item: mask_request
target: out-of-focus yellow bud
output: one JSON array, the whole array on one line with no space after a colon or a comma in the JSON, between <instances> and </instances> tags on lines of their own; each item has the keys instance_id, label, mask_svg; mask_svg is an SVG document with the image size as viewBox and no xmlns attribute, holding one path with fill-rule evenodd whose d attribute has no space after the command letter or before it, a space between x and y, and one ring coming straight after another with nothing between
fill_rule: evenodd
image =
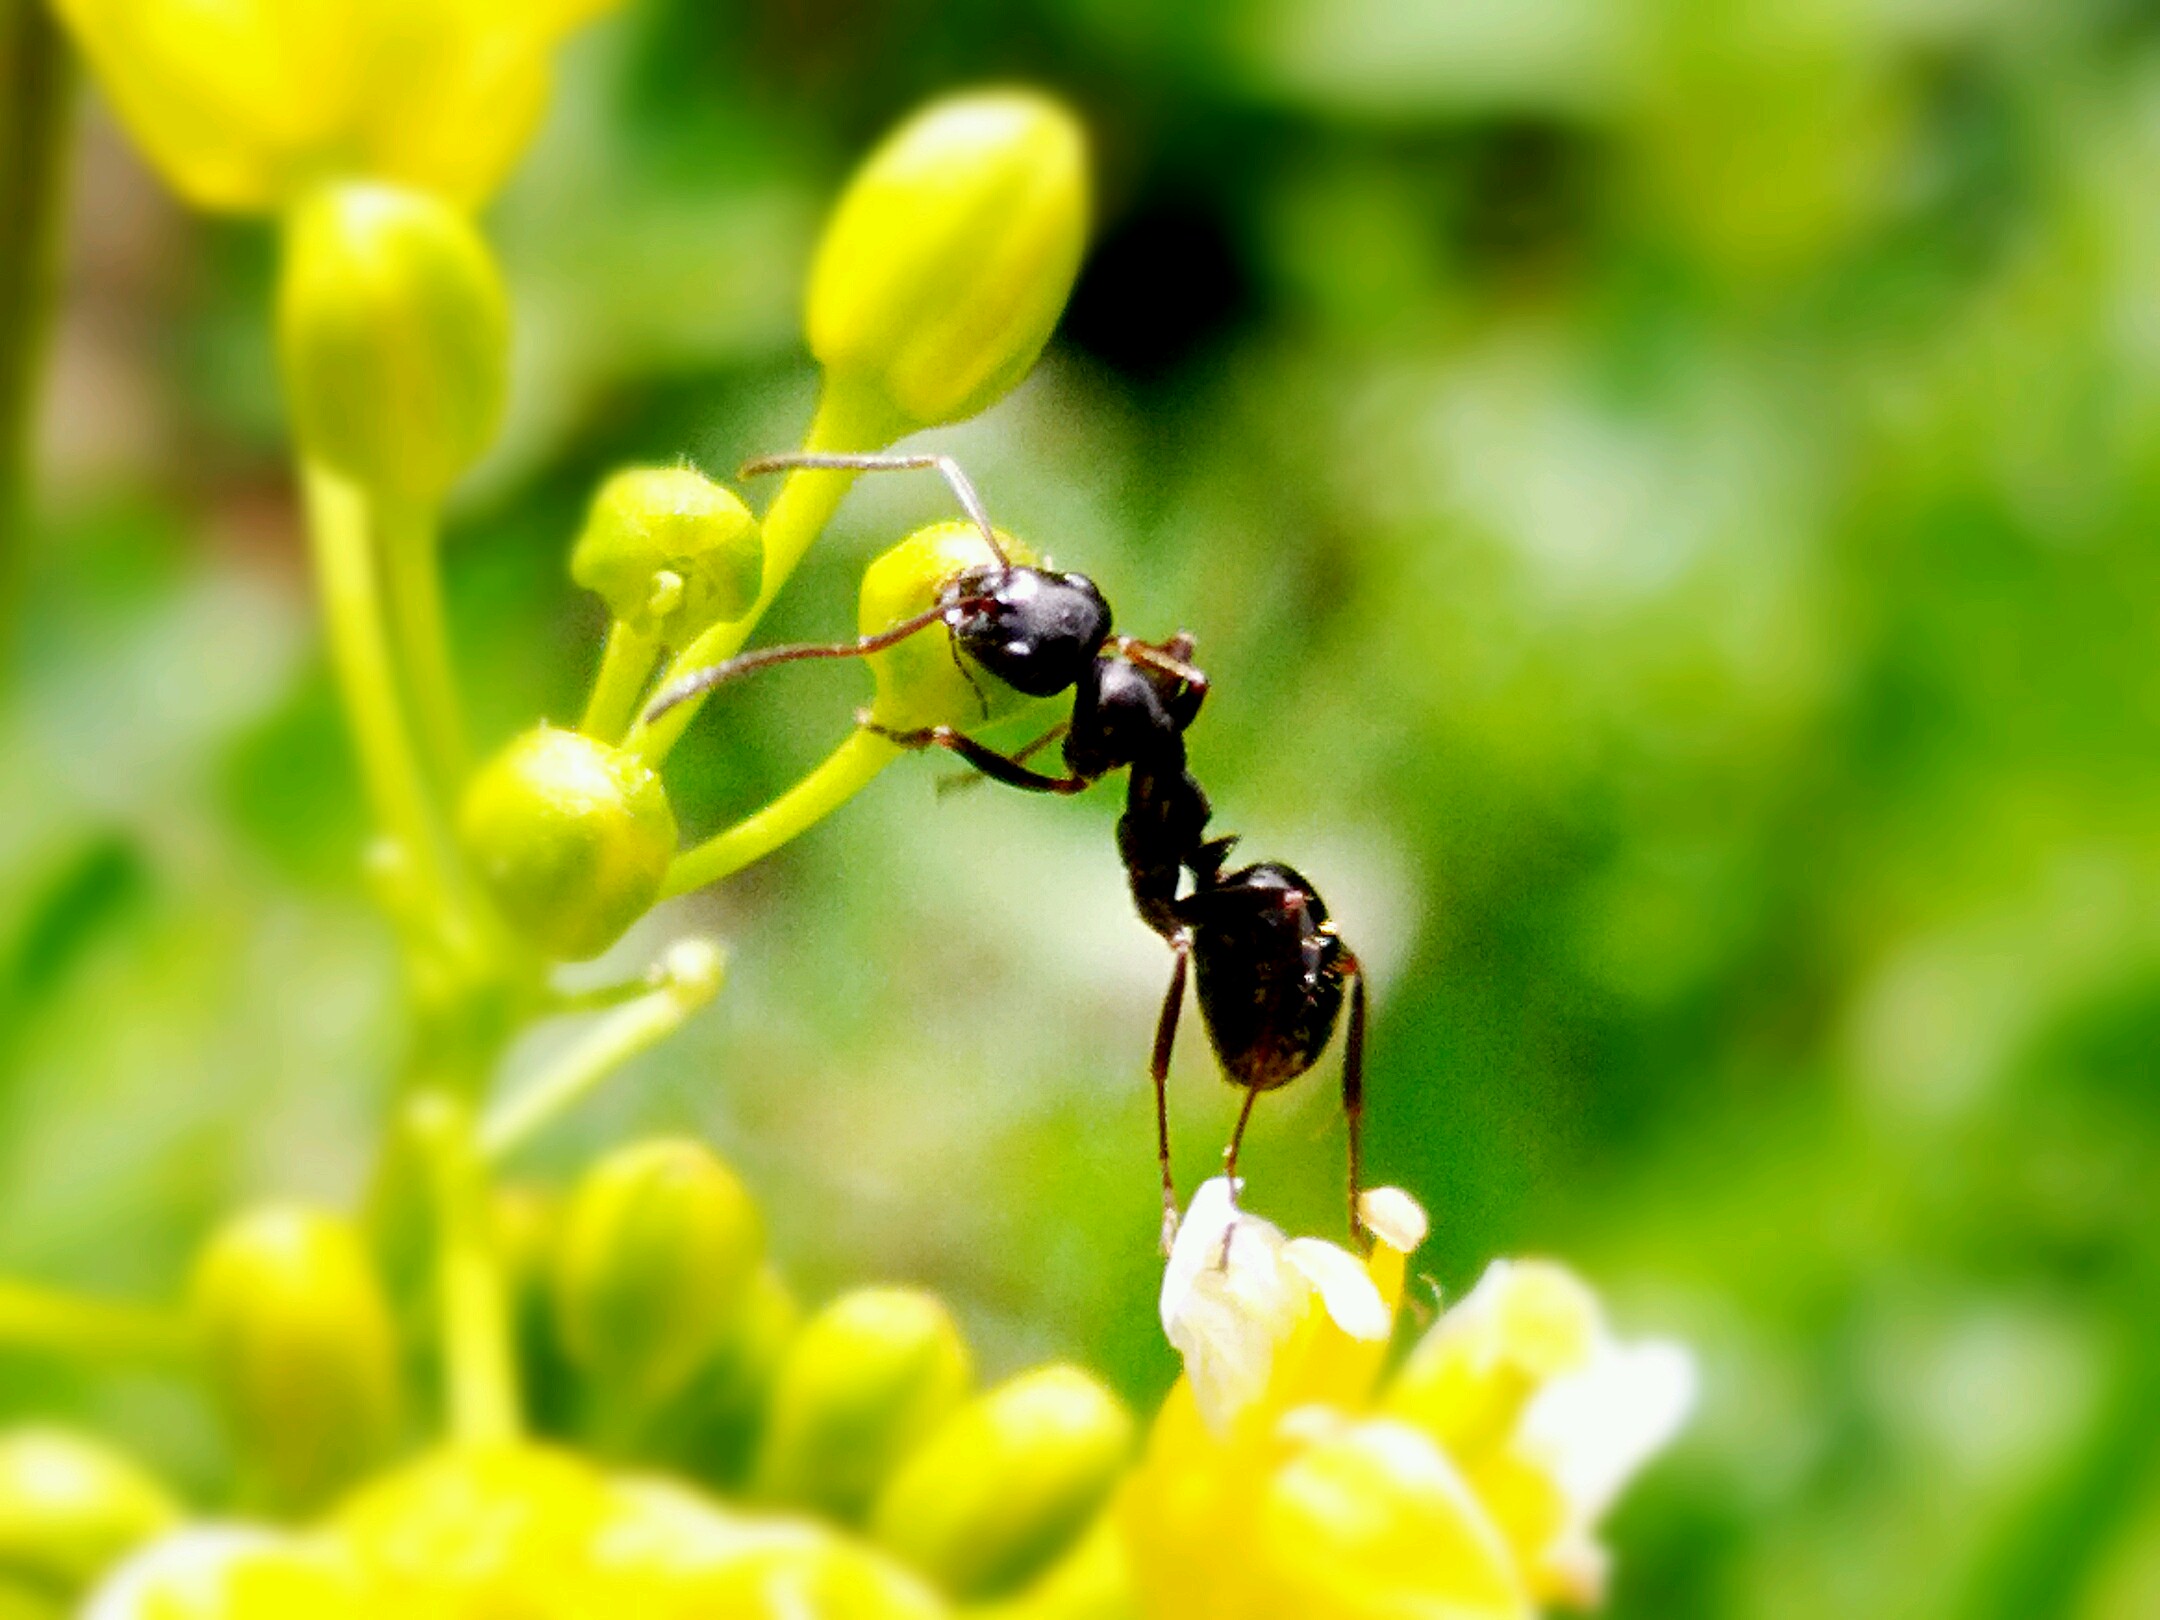
<instances>
[{"instance_id":1,"label":"out-of-focus yellow bud","mask_svg":"<svg viewBox=\"0 0 2160 1620\"><path fill-rule=\"evenodd\" d=\"M881 1287L845 1294L817 1313L797 1337L776 1382L758 1473L760 1489L775 1500L849 1520L862 1514L885 1479L963 1400L972 1381L971 1357L955 1322L936 1296L915 1289Z\"/></svg>"},{"instance_id":2,"label":"out-of-focus yellow bud","mask_svg":"<svg viewBox=\"0 0 2160 1620\"><path fill-rule=\"evenodd\" d=\"M742 1182L702 1144L688 1139L657 1139L619 1149L596 1164L580 1182L566 1214L557 1252L556 1295L558 1329L566 1354L608 1402L642 1411L680 1391L744 1308L763 1251L762 1222Z\"/></svg>"},{"instance_id":3,"label":"out-of-focus yellow bud","mask_svg":"<svg viewBox=\"0 0 2160 1620\"><path fill-rule=\"evenodd\" d=\"M804 1521L734 1518L682 1488L646 1479L617 1483L618 1514L595 1546L610 1614L635 1615L640 1620L769 1620L944 1620L949 1612L919 1579L873 1550Z\"/></svg>"},{"instance_id":4,"label":"out-of-focus yellow bud","mask_svg":"<svg viewBox=\"0 0 2160 1620\"><path fill-rule=\"evenodd\" d=\"M98 1442L52 1428L27 1428L0 1435L0 1590L16 1585L68 1603L119 1558L171 1527L180 1512L162 1488L132 1461Z\"/></svg>"},{"instance_id":5,"label":"out-of-focus yellow bud","mask_svg":"<svg viewBox=\"0 0 2160 1620\"><path fill-rule=\"evenodd\" d=\"M612 6L613 0L221 0L215 5L164 0L54 0L123 122L173 186L198 207L245 212L270 212L327 174L393 179L471 206L492 191L529 138L545 105L549 53L563 33Z\"/></svg>"},{"instance_id":6,"label":"out-of-focus yellow bud","mask_svg":"<svg viewBox=\"0 0 2160 1620\"><path fill-rule=\"evenodd\" d=\"M903 123L865 161L839 201L818 248L808 285L808 341L834 389L857 392L902 432L973 416L1014 386L1038 357L1070 293L1089 223L1085 139L1074 117L1058 102L1036 93L1010 88L959 95L934 102Z\"/></svg>"},{"instance_id":7,"label":"out-of-focus yellow bud","mask_svg":"<svg viewBox=\"0 0 2160 1620\"><path fill-rule=\"evenodd\" d=\"M1528 1620L1532 1613L1509 1547L1448 1458L1427 1435L1407 1425L1375 1421L1352 1426L1309 1447L1258 1486L1248 1547L1255 1563L1249 1575L1258 1602L1237 1612L1263 1620L1326 1620L1332 1617L1427 1614L1462 1620Z\"/></svg>"},{"instance_id":8,"label":"out-of-focus yellow bud","mask_svg":"<svg viewBox=\"0 0 2160 1620\"><path fill-rule=\"evenodd\" d=\"M946 629L935 625L867 659L878 688L872 716L878 724L899 731L939 725L968 727L1010 712L1030 701L977 667L962 671ZM862 636L877 634L932 607L949 581L962 572L995 562L976 527L965 522L943 522L920 528L874 559L862 575L857 625ZM998 539L1014 563L1033 562L1033 553L1000 530Z\"/></svg>"},{"instance_id":9,"label":"out-of-focus yellow bud","mask_svg":"<svg viewBox=\"0 0 2160 1620\"><path fill-rule=\"evenodd\" d=\"M464 795L459 818L460 842L493 901L513 929L550 958L582 961L603 951L655 902L676 844L676 824L659 776L634 756L575 732L542 725L516 738L475 774Z\"/></svg>"},{"instance_id":10,"label":"out-of-focus yellow bud","mask_svg":"<svg viewBox=\"0 0 2160 1620\"><path fill-rule=\"evenodd\" d=\"M210 1376L246 1461L275 1505L305 1507L356 1477L383 1455L398 1434L402 1405L394 1327L383 1289L355 1226L340 1216L298 1205L271 1205L239 1215L215 1234L198 1259L192 1283L191 1310Z\"/></svg>"},{"instance_id":11,"label":"out-of-focus yellow bud","mask_svg":"<svg viewBox=\"0 0 2160 1620\"><path fill-rule=\"evenodd\" d=\"M1131 1449L1134 1423L1122 1403L1093 1377L1069 1365L1052 1365L1012 1379L961 1408L908 1460L877 1497L870 1522L876 1539L963 1601L995 1597L1039 1572L1071 1542L1101 1507Z\"/></svg>"},{"instance_id":12,"label":"out-of-focus yellow bud","mask_svg":"<svg viewBox=\"0 0 2160 1620\"><path fill-rule=\"evenodd\" d=\"M398 1616L402 1620L460 1620L480 1616L530 1616L537 1620L639 1612L599 1601L593 1582L592 1543L616 1510L608 1481L569 1454L536 1445L503 1444L443 1449L370 1484L341 1507L335 1529L369 1576L370 1616Z\"/></svg>"},{"instance_id":13,"label":"out-of-focus yellow bud","mask_svg":"<svg viewBox=\"0 0 2160 1620\"><path fill-rule=\"evenodd\" d=\"M603 598L614 618L670 648L680 648L712 625L740 617L756 599L762 579L764 548L757 520L732 492L689 467L630 468L610 476L598 491L570 561L574 581Z\"/></svg>"},{"instance_id":14,"label":"out-of-focus yellow bud","mask_svg":"<svg viewBox=\"0 0 2160 1620\"><path fill-rule=\"evenodd\" d=\"M319 188L292 212L286 234L277 313L281 357L297 437L307 454L371 490L418 502L438 498L492 441L506 399L509 335L508 302L493 258L472 224L454 208L425 193L370 182Z\"/></svg>"},{"instance_id":15,"label":"out-of-focus yellow bud","mask_svg":"<svg viewBox=\"0 0 2160 1620\"><path fill-rule=\"evenodd\" d=\"M296 1620L359 1620L378 1611L364 1603L361 1575L352 1560L329 1538L285 1538L252 1528L201 1527L181 1530L145 1548L113 1574L83 1609L83 1620Z\"/></svg>"},{"instance_id":16,"label":"out-of-focus yellow bud","mask_svg":"<svg viewBox=\"0 0 2160 1620\"><path fill-rule=\"evenodd\" d=\"M736 1315L680 1397L649 1430L662 1458L704 1482L727 1486L739 1485L750 1472L754 1452L766 1422L772 1388L802 1322L802 1307L775 1267L761 1264Z\"/></svg>"}]
</instances>

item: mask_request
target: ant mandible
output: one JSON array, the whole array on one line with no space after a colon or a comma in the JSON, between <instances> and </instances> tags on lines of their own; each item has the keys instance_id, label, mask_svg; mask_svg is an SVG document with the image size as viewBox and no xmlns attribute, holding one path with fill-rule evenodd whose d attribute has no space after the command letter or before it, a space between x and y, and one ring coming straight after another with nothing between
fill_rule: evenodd
<instances>
[{"instance_id":1,"label":"ant mandible","mask_svg":"<svg viewBox=\"0 0 2160 1620\"><path fill-rule=\"evenodd\" d=\"M1182 633L1159 645L1113 634L1111 607L1089 578L1012 562L965 472L948 456L797 453L758 458L740 469L743 477L799 468L858 471L934 469L942 475L995 560L946 579L932 607L854 642L767 647L687 675L657 694L648 718L753 670L798 660L865 656L885 650L936 624L946 626L954 652L1029 697L1073 696L1071 718L1013 755L1004 754L947 725L901 731L861 722L903 748L946 748L987 777L1024 790L1072 795L1119 768L1128 769L1127 804L1117 826L1117 846L1139 917L1174 951L1173 975L1159 1018L1151 1058L1167 1246L1178 1217L1168 1138L1166 1082L1189 972L1205 1028L1226 1077L1246 1093L1224 1160L1234 1189L1239 1151L1256 1099L1309 1071L1331 1042L1348 984L1350 1009L1341 1085L1348 1140L1348 1193L1352 1237L1365 1238L1359 1207L1366 995L1362 965L1337 934L1314 885L1287 865L1267 861L1224 872L1234 835L1208 837L1209 800L1187 767L1184 737L1208 691L1207 677L1191 663L1193 638ZM1026 758L1062 735L1065 775L1051 776L1028 767Z\"/></svg>"}]
</instances>

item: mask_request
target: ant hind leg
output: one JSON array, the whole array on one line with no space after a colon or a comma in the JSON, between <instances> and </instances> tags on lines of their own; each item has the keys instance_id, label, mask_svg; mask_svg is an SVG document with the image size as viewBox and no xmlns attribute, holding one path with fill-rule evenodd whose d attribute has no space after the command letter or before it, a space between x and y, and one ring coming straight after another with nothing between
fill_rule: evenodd
<instances>
[{"instance_id":1,"label":"ant hind leg","mask_svg":"<svg viewBox=\"0 0 2160 1620\"><path fill-rule=\"evenodd\" d=\"M1170 1252L1179 1222L1168 1135L1167 1102L1167 1078L1186 986L1191 947L1188 935L1181 934L1173 940L1174 970L1157 1026L1150 1067L1154 1091L1158 1137L1158 1154L1163 1204L1162 1247L1165 1254Z\"/></svg>"}]
</instances>

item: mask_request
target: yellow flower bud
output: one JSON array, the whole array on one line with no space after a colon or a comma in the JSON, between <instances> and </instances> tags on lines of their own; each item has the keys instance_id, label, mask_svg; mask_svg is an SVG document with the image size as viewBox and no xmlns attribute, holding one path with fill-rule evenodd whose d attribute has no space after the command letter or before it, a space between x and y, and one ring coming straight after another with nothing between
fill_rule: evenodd
<instances>
[{"instance_id":1,"label":"yellow flower bud","mask_svg":"<svg viewBox=\"0 0 2160 1620\"><path fill-rule=\"evenodd\" d=\"M867 1288L840 1297L814 1316L794 1342L774 1389L758 1477L762 1492L776 1500L844 1519L858 1518L891 1472L961 1403L971 1383L971 1357L955 1323L939 1299L919 1289Z\"/></svg>"},{"instance_id":2,"label":"yellow flower bud","mask_svg":"<svg viewBox=\"0 0 2160 1620\"><path fill-rule=\"evenodd\" d=\"M384 1292L354 1225L342 1217L302 1206L273 1204L239 1215L216 1233L197 1260L191 1291L191 1311L212 1382L245 1458L274 1503L307 1506L375 1464L394 1440L400 1425L402 1401L394 1327Z\"/></svg>"},{"instance_id":3,"label":"yellow flower bud","mask_svg":"<svg viewBox=\"0 0 2160 1620\"><path fill-rule=\"evenodd\" d=\"M998 1596L1043 1568L1078 1535L1101 1506L1127 1457L1133 1438L1133 1420L1118 1399L1091 1376L1072 1366L1054 1365L1014 1378L961 1408L908 1460L877 1497L870 1522L876 1539L963 1601Z\"/></svg>"},{"instance_id":4,"label":"yellow flower bud","mask_svg":"<svg viewBox=\"0 0 2160 1620\"><path fill-rule=\"evenodd\" d=\"M379 1611L364 1603L361 1573L341 1548L324 1538L283 1538L261 1530L233 1527L198 1527L181 1530L147 1547L117 1570L85 1606L83 1620L295 1620L360 1620Z\"/></svg>"},{"instance_id":5,"label":"yellow flower bud","mask_svg":"<svg viewBox=\"0 0 2160 1620\"><path fill-rule=\"evenodd\" d=\"M573 1616L635 1613L635 1609L602 1605L593 1589L593 1542L617 1507L605 1477L569 1454L533 1444L499 1444L442 1449L369 1484L341 1507L335 1529L369 1575L370 1616L397 1616L404 1620L457 1620L480 1616Z\"/></svg>"},{"instance_id":6,"label":"yellow flower bud","mask_svg":"<svg viewBox=\"0 0 2160 1620\"><path fill-rule=\"evenodd\" d=\"M704 1481L720 1485L738 1485L750 1470L752 1452L766 1420L771 1389L802 1321L802 1307L776 1269L768 1261L753 1276L743 1304L681 1396L648 1431L647 1445L665 1460Z\"/></svg>"},{"instance_id":7,"label":"yellow flower bud","mask_svg":"<svg viewBox=\"0 0 2160 1620\"><path fill-rule=\"evenodd\" d=\"M972 663L964 674L946 629L934 626L867 658L878 689L872 716L879 724L899 731L938 725L972 727L1021 707L1028 701ZM994 562L977 528L965 522L942 522L919 529L874 559L865 571L860 587L858 621L860 635L874 635L933 606L948 582L963 571ZM1034 554L1000 530L1000 542L1014 563L1032 562Z\"/></svg>"},{"instance_id":8,"label":"yellow flower bud","mask_svg":"<svg viewBox=\"0 0 2160 1620\"><path fill-rule=\"evenodd\" d=\"M600 954L655 902L676 844L676 825L660 778L633 755L579 734L542 725L516 738L478 772L466 789L458 820L461 845L503 917L519 934L552 959L581 960Z\"/></svg>"},{"instance_id":9,"label":"yellow flower bud","mask_svg":"<svg viewBox=\"0 0 2160 1620\"><path fill-rule=\"evenodd\" d=\"M1038 357L1071 291L1087 231L1088 183L1084 136L1069 111L1045 96L1021 89L963 94L931 103L889 135L853 177L826 228L809 277L808 343L834 386L873 401L903 432L973 416L1014 386Z\"/></svg>"},{"instance_id":10,"label":"yellow flower bud","mask_svg":"<svg viewBox=\"0 0 2160 1620\"><path fill-rule=\"evenodd\" d=\"M762 1222L749 1194L732 1172L698 1141L660 1138L616 1150L593 1167L579 1183L562 1225L555 1276L558 1332L567 1355L607 1401L633 1410L646 1409L680 1391L744 1309L763 1249Z\"/></svg>"},{"instance_id":11,"label":"yellow flower bud","mask_svg":"<svg viewBox=\"0 0 2160 1620\"><path fill-rule=\"evenodd\" d=\"M613 0L224 0L213 5L156 0L54 0L129 132L175 188L198 207L268 212L326 173L368 175L425 188L470 205L487 196L527 141L546 100L549 52L560 35L613 4Z\"/></svg>"},{"instance_id":12,"label":"yellow flower bud","mask_svg":"<svg viewBox=\"0 0 2160 1620\"><path fill-rule=\"evenodd\" d=\"M945 1620L950 1612L916 1577L874 1551L801 1519L746 1519L725 1513L688 1490L655 1480L619 1481L613 1492L619 1508L595 1545L606 1614L634 1615L642 1620L773 1620Z\"/></svg>"},{"instance_id":13,"label":"yellow flower bud","mask_svg":"<svg viewBox=\"0 0 2160 1620\"><path fill-rule=\"evenodd\" d=\"M307 454L373 491L416 502L436 499L484 450L496 431L507 391L509 309L498 271L484 241L463 214L425 193L374 184L345 184L316 190L290 215L278 299L278 340L297 438Z\"/></svg>"},{"instance_id":14,"label":"yellow flower bud","mask_svg":"<svg viewBox=\"0 0 2160 1620\"><path fill-rule=\"evenodd\" d=\"M119 1558L169 1528L179 1518L178 1509L161 1487L129 1459L97 1442L56 1429L27 1428L0 1435L0 1591L15 1584L69 1602Z\"/></svg>"},{"instance_id":15,"label":"yellow flower bud","mask_svg":"<svg viewBox=\"0 0 2160 1620\"><path fill-rule=\"evenodd\" d=\"M765 550L757 521L735 494L689 467L630 468L612 475L599 489L570 561L573 579L605 600L613 617L670 648L681 648L712 625L740 617L758 597Z\"/></svg>"}]
</instances>

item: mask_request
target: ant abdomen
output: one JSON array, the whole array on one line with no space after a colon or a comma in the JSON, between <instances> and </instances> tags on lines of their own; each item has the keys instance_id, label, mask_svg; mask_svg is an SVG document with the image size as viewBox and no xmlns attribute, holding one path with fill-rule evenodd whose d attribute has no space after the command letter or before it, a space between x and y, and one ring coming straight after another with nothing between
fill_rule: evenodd
<instances>
[{"instance_id":1,"label":"ant abdomen","mask_svg":"<svg viewBox=\"0 0 2160 1620\"><path fill-rule=\"evenodd\" d=\"M1325 904L1303 876L1280 863L1263 863L1227 875L1187 898L1180 908L1190 927L1196 986L1204 1023L1224 1069L1235 1084L1257 1091L1274 1089L1295 1079L1314 1066L1331 1041L1342 1006L1350 955L1328 924Z\"/></svg>"}]
</instances>

